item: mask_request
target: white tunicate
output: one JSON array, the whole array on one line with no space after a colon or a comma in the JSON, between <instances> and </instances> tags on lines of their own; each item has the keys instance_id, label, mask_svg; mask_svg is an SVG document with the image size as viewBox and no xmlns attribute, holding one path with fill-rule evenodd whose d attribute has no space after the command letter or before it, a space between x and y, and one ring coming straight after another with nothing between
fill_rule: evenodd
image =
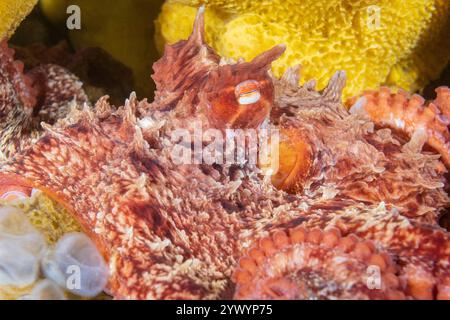
<instances>
[{"instance_id":1,"label":"white tunicate","mask_svg":"<svg viewBox=\"0 0 450 320\"><path fill-rule=\"evenodd\" d=\"M22 247L21 244L12 240L4 239L0 241L0 285L6 285L18 287L24 287L32 284L37 280L39 271L39 258Z\"/></svg>"},{"instance_id":2,"label":"white tunicate","mask_svg":"<svg viewBox=\"0 0 450 320\"><path fill-rule=\"evenodd\" d=\"M11 207L0 207L0 241L6 240L11 241L32 254L38 257L41 257L45 251L46 247L46 242L44 237L30 222L25 214L19 209Z\"/></svg>"},{"instance_id":3,"label":"white tunicate","mask_svg":"<svg viewBox=\"0 0 450 320\"><path fill-rule=\"evenodd\" d=\"M59 240L54 248L48 252L42 262L42 269L46 277L52 280L70 292L83 297L94 297L103 291L107 283L109 272L108 266L92 241L85 235L81 233L71 233L65 235Z\"/></svg>"},{"instance_id":4,"label":"white tunicate","mask_svg":"<svg viewBox=\"0 0 450 320\"><path fill-rule=\"evenodd\" d=\"M57 284L50 280L45 279L36 284L31 293L20 298L20 300L67 300L64 292Z\"/></svg>"}]
</instances>

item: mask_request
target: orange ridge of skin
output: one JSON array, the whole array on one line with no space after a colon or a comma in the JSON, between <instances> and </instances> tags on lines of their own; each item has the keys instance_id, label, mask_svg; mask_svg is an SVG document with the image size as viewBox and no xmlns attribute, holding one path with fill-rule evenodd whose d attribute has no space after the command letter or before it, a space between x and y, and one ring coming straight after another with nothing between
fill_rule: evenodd
<instances>
[{"instance_id":1,"label":"orange ridge of skin","mask_svg":"<svg viewBox=\"0 0 450 320\"><path fill-rule=\"evenodd\" d=\"M432 273L428 271L423 270L419 267L410 265L406 267L405 272L407 276L407 289L409 294L416 299L421 300L433 300L434 295L433 290L436 284L436 280ZM442 290L438 289L438 298L442 298ZM439 292L441 292L441 296L439 296Z\"/></svg>"},{"instance_id":2,"label":"orange ridge of skin","mask_svg":"<svg viewBox=\"0 0 450 320\"><path fill-rule=\"evenodd\" d=\"M450 276L448 279L447 277L444 281L440 281L439 285L438 283L438 288L437 299L440 300L449 300L450 302Z\"/></svg>"},{"instance_id":3,"label":"orange ridge of skin","mask_svg":"<svg viewBox=\"0 0 450 320\"><path fill-rule=\"evenodd\" d=\"M443 87L438 87L436 90L437 96L434 102L432 103L435 104L439 108L443 115L447 117L447 119L450 119L450 88L446 87L441 86Z\"/></svg>"},{"instance_id":4,"label":"orange ridge of skin","mask_svg":"<svg viewBox=\"0 0 450 320\"><path fill-rule=\"evenodd\" d=\"M303 183L306 179L310 171L312 164L312 151L310 145L308 144L299 130L294 128L282 128L280 134L281 138L279 146L279 168L275 175L272 178L272 183L276 188L292 193L296 193L301 192Z\"/></svg>"}]
</instances>

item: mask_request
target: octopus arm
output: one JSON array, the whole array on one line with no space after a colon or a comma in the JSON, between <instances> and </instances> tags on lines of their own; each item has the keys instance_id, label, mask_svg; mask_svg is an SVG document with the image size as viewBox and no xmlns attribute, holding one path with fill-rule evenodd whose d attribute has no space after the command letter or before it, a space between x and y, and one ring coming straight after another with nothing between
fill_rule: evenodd
<instances>
[{"instance_id":1,"label":"octopus arm","mask_svg":"<svg viewBox=\"0 0 450 320\"><path fill-rule=\"evenodd\" d=\"M399 267L397 273L402 283L405 294L416 299L449 299L450 272L448 267L450 260L450 240L448 232L440 227L410 220L400 215L397 210L388 207L383 204L376 206L365 206L360 203L348 204L340 209L334 204L327 205L323 204L311 206L307 220L302 226L308 229L318 228L324 230L331 228L337 228L346 236L353 234L363 239L374 241L375 244L387 249L388 253L392 255L397 262Z\"/></svg>"},{"instance_id":2,"label":"octopus arm","mask_svg":"<svg viewBox=\"0 0 450 320\"><path fill-rule=\"evenodd\" d=\"M450 199L445 190L446 180L445 175L446 169L437 154L422 150L427 137L416 133L410 139L403 134L388 128L379 128L365 115L348 113L341 101L341 94L345 81L345 73L337 72L323 92L316 92L314 80L299 86L298 68L290 68L281 79L274 79L276 93L275 106L271 114L272 120L280 130L280 145L279 170L271 179L275 186L291 193L314 194L314 197L343 197L370 204L377 204L383 201L396 206L402 215L428 223L437 224L441 213L450 205ZM445 94L438 95L439 105L444 105Z\"/></svg>"},{"instance_id":3,"label":"octopus arm","mask_svg":"<svg viewBox=\"0 0 450 320\"><path fill-rule=\"evenodd\" d=\"M359 100L354 99L349 103L353 105L350 112L358 112L362 111L367 113L374 123L380 126L387 126L406 133L411 137L416 133L419 132L426 136L426 142L440 154L444 163L448 168L450 165L449 127L450 123L449 113L450 89L446 87L441 87L437 89L437 98L432 102L427 105L422 97L416 94L411 96L402 90L397 93L392 93L388 88L384 87L377 91L366 91Z\"/></svg>"},{"instance_id":4,"label":"octopus arm","mask_svg":"<svg viewBox=\"0 0 450 320\"><path fill-rule=\"evenodd\" d=\"M94 111L86 107L81 111L73 110L67 118L52 126L45 126L47 131L41 139L2 167L0 176L8 179L13 176L25 186L39 188L66 207L90 236L110 264L111 276L109 283L110 293L116 298L139 299L209 299L221 297L229 282L230 270L240 249L233 233L240 229L246 222L229 213L223 203L227 185L218 184L199 168L188 166L184 174L177 172L184 169L174 165L165 150L150 149L145 140L134 116L138 104L132 96L126 106L113 113L105 99L99 100ZM217 191L217 202L210 198L200 200L213 190L214 186L224 188Z\"/></svg>"},{"instance_id":5,"label":"octopus arm","mask_svg":"<svg viewBox=\"0 0 450 320\"><path fill-rule=\"evenodd\" d=\"M22 62L14 60L14 51L8 47L7 42L3 41L0 46L0 143L0 159L7 159L11 157L17 152L24 149L34 142L42 133L40 126L41 121L52 124L67 114L72 102L83 103L88 101L87 97L82 89L82 85L75 76L63 68L55 65L43 65L33 69L28 72L24 72L24 66Z\"/></svg>"},{"instance_id":6,"label":"octopus arm","mask_svg":"<svg viewBox=\"0 0 450 320\"><path fill-rule=\"evenodd\" d=\"M332 228L324 232L319 229L308 230L302 227L298 227L285 231L276 231L272 236L259 239L254 247L248 250L248 254L241 259L238 268L232 276L237 283L235 298L240 299L366 299L404 299L405 296L400 287L400 282L395 273L397 269L389 254L378 250L372 242L362 240L353 235L342 237L338 229ZM370 275L370 268L379 271L379 283L371 282Z\"/></svg>"}]
</instances>

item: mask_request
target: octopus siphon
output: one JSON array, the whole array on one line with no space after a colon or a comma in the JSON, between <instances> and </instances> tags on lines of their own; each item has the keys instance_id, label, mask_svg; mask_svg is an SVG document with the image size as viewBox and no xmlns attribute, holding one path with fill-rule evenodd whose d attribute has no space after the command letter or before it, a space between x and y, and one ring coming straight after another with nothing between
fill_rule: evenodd
<instances>
[{"instance_id":1,"label":"octopus siphon","mask_svg":"<svg viewBox=\"0 0 450 320\"><path fill-rule=\"evenodd\" d=\"M271 63L284 53L285 46L278 45L249 62L222 59L205 43L203 9L199 9L191 37L166 47L164 56L154 64L155 98L153 102L139 101L133 93L121 108L113 109L105 96L92 106L83 103L85 98L75 78L58 72L56 66L24 76L19 64L13 61L10 51L3 45L0 57L0 122L2 126L2 151L6 160L0 164L0 180L3 186L40 189L67 208L94 242L109 264L108 293L117 299L360 299L450 299L450 233L438 224L450 204L445 176L449 165L448 123L450 89L440 87L436 100L427 105L418 96L386 91L368 92L351 102L350 110L340 101L345 82L345 72L337 72L323 91L316 91L314 80L299 86L299 67L292 67L280 80L270 74ZM272 175L262 163L174 163L172 151L176 144L171 133L181 129L194 134L194 123L201 123L202 129L279 130L279 168ZM32 80L39 73L43 79L37 87ZM211 141L201 136L200 146L205 146ZM66 108L68 100L77 107ZM183 148L194 149L193 142Z\"/></svg>"}]
</instances>

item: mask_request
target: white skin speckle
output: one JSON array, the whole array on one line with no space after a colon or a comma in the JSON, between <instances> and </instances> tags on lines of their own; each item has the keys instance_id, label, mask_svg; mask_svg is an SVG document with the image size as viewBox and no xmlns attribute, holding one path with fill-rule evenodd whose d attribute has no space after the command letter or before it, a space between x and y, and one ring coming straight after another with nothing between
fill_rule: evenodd
<instances>
[{"instance_id":1,"label":"white skin speckle","mask_svg":"<svg viewBox=\"0 0 450 320\"><path fill-rule=\"evenodd\" d=\"M365 114L367 113L364 107L367 101L368 100L364 97L360 97L349 110L350 113L353 114L361 114L359 115Z\"/></svg>"},{"instance_id":2,"label":"white skin speckle","mask_svg":"<svg viewBox=\"0 0 450 320\"><path fill-rule=\"evenodd\" d=\"M394 120L394 122L397 128L402 129L406 128L405 127L405 123L402 119L398 119L398 118Z\"/></svg>"},{"instance_id":3,"label":"white skin speckle","mask_svg":"<svg viewBox=\"0 0 450 320\"><path fill-rule=\"evenodd\" d=\"M154 122L152 118L148 117L141 118L143 119L138 120L138 126L143 129L149 129L153 127L154 126Z\"/></svg>"}]
</instances>

